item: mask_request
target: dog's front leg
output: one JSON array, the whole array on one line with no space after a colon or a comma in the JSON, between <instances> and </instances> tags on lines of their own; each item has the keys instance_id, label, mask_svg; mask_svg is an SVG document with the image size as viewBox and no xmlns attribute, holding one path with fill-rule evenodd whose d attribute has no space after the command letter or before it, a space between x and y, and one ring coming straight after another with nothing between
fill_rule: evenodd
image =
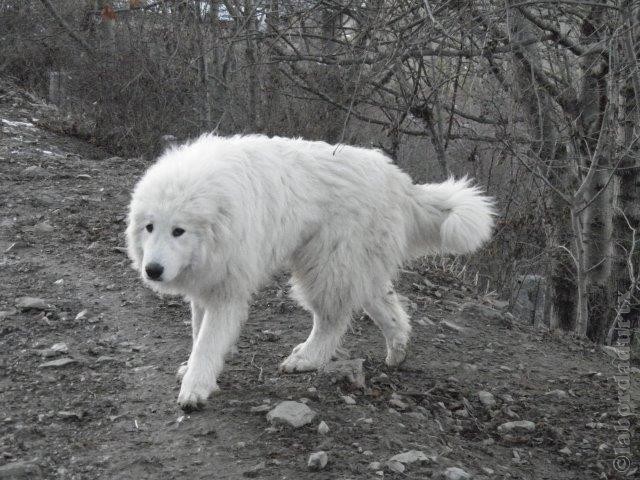
<instances>
[{"instance_id":1,"label":"dog's front leg","mask_svg":"<svg viewBox=\"0 0 640 480\"><path fill-rule=\"evenodd\" d=\"M241 327L247 316L248 302L227 299L227 301L205 305L205 312L190 355L186 371L183 378L178 401L181 408L188 411L202 407L211 393L218 389L217 384L217 378L223 367L225 355L237 340Z\"/></svg>"},{"instance_id":2,"label":"dog's front leg","mask_svg":"<svg viewBox=\"0 0 640 480\"><path fill-rule=\"evenodd\" d=\"M204 307L195 301L191 299L191 315L192 337L192 349L194 348L197 340L198 335L205 311ZM182 380L187 370L188 366L188 362L183 362L179 367L177 373L178 380Z\"/></svg>"}]
</instances>

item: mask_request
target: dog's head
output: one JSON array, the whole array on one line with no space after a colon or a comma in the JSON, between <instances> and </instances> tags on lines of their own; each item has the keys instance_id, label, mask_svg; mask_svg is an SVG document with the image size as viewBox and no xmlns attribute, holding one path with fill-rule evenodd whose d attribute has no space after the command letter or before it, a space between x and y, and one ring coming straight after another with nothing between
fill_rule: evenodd
<instances>
[{"instance_id":1,"label":"dog's head","mask_svg":"<svg viewBox=\"0 0 640 480\"><path fill-rule=\"evenodd\" d=\"M225 270L222 240L224 236L226 221L219 201L211 192L211 185L207 190L204 180L196 174L186 175L184 170L174 171L166 165L157 164L148 171L135 188L130 206L126 233L128 253L134 267L148 286L161 293L188 295L196 290L210 287L221 279Z\"/></svg>"}]
</instances>

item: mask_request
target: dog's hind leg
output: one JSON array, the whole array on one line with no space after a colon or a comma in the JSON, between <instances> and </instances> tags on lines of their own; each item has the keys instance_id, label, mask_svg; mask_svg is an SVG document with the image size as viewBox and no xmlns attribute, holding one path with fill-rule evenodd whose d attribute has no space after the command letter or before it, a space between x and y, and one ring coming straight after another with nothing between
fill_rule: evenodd
<instances>
[{"instance_id":1,"label":"dog's hind leg","mask_svg":"<svg viewBox=\"0 0 640 480\"><path fill-rule=\"evenodd\" d=\"M194 345L195 345L202 322L204 315L205 310L206 309L191 299L191 315L192 337L192 349ZM185 362L180 365L178 369L177 374L178 379L182 380L186 371L188 367L188 362Z\"/></svg>"},{"instance_id":2,"label":"dog's hind leg","mask_svg":"<svg viewBox=\"0 0 640 480\"><path fill-rule=\"evenodd\" d=\"M349 316L345 315L338 317L330 317L325 314L313 313L313 327L309 336L306 341L296 346L290 355L281 364L279 368L281 372L288 373L316 370L331 360L332 357L338 348L342 337L346 331L349 323Z\"/></svg>"},{"instance_id":3,"label":"dog's hind leg","mask_svg":"<svg viewBox=\"0 0 640 480\"><path fill-rule=\"evenodd\" d=\"M384 294L377 297L369 301L365 302L364 307L365 311L373 321L381 330L385 338L387 349L386 364L390 366L397 366L405 359L411 328L408 316L400 304L398 297L390 283L389 283Z\"/></svg>"}]
</instances>

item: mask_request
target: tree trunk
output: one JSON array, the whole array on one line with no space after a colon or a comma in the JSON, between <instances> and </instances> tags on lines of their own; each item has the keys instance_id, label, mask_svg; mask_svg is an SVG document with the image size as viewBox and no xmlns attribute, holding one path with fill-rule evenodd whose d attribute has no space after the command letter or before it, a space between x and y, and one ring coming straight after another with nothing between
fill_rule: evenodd
<instances>
[{"instance_id":1,"label":"tree trunk","mask_svg":"<svg viewBox=\"0 0 640 480\"><path fill-rule=\"evenodd\" d=\"M255 25L256 21L254 4L252 0L244 0L243 10L245 33L245 61L248 74L247 85L247 130L251 133L259 132L259 121L260 117L258 109L259 84L257 58L257 42L254 36L259 32Z\"/></svg>"},{"instance_id":2,"label":"tree trunk","mask_svg":"<svg viewBox=\"0 0 640 480\"><path fill-rule=\"evenodd\" d=\"M533 139L529 155L536 163L533 167L556 189L564 191L571 186L572 180L563 166L567 164L566 152L567 148L562 139L558 127L560 123L553 100L545 90L539 86L532 68L540 68L541 60L536 45L517 47L513 58L516 100L523 106L531 135ZM545 302L553 302L544 308L547 321L551 329L558 328L568 329L573 326L577 303L577 294L576 287L571 278L575 265L573 261L559 246L572 244L571 238L567 234L571 229L569 205L551 189L548 193L548 211L556 216L548 220L553 227L547 242L549 248L551 265L548 271L552 274L548 280L545 295ZM531 26L515 7L509 10L509 26L514 44L526 43L534 34Z\"/></svg>"},{"instance_id":3,"label":"tree trunk","mask_svg":"<svg viewBox=\"0 0 640 480\"><path fill-rule=\"evenodd\" d=\"M579 129L580 141L575 153L580 156L580 165L585 173L594 161L598 167L584 190L583 199L577 199L585 204L581 217L584 247L584 268L587 275L587 285L590 323L588 327L589 336L595 340L603 340L609 323L605 320L612 317L614 310L612 303L611 280L611 270L613 246L613 182L611 182L611 169L613 165L610 158L614 133L606 117L608 109L610 80L608 57L599 53L590 53L583 56L581 64L582 74L582 84L577 124ZM607 39L607 27L604 20L604 13L602 7L594 6L582 24L582 44L587 45L604 44ZM587 334L587 330L583 330L584 325L575 324L579 335Z\"/></svg>"}]
</instances>

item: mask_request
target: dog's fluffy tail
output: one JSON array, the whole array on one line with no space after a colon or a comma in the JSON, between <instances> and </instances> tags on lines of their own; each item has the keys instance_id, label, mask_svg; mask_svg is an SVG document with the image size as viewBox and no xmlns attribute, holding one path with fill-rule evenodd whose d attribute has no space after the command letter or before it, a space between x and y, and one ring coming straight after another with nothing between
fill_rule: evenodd
<instances>
[{"instance_id":1,"label":"dog's fluffy tail","mask_svg":"<svg viewBox=\"0 0 640 480\"><path fill-rule=\"evenodd\" d=\"M464 254L475 251L490 238L494 222L495 212L492 199L484 195L478 187L472 186L470 181L465 178L459 180L451 179L439 184L415 185L414 196L415 200L414 223L410 236L410 255L415 256L444 253Z\"/></svg>"}]
</instances>

